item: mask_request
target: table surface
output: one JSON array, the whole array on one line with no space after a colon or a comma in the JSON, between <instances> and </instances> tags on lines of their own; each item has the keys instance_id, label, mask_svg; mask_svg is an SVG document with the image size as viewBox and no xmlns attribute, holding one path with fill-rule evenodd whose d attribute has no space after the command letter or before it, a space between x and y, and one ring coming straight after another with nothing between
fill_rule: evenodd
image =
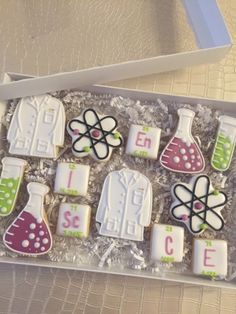
<instances>
[{"instance_id":1,"label":"table surface","mask_svg":"<svg viewBox=\"0 0 236 314\"><path fill-rule=\"evenodd\" d=\"M6 265L0 264L0 313L35 314L57 313L66 314L73 313L88 314L145 313L173 314L171 313L202 314L231 314L236 313L236 290L212 288L183 284L99 274L74 271L56 270L22 266ZM87 58L81 60L77 54L78 43L76 39L78 29L70 29L66 32L68 22L77 18L78 12L83 9L82 3L98 4L99 0L76 1L72 0L40 0L34 1L2 0L0 10L0 72L11 71L38 75L73 70L86 66ZM236 101L236 49L235 45L225 58L220 63L188 68L183 70L118 82L111 84L115 86L176 94L232 100ZM219 4L233 38L236 39L236 0L218 0ZM106 6L102 8L98 6L100 15L106 10ZM125 5L125 0L116 0L112 0L116 3L120 1ZM103 0L103 4L108 4L109 0ZM61 28L63 17L65 28ZM115 13L109 18L116 19ZM135 0L138 5L141 0ZM107 59L105 54L103 61Z\"/></svg>"}]
</instances>

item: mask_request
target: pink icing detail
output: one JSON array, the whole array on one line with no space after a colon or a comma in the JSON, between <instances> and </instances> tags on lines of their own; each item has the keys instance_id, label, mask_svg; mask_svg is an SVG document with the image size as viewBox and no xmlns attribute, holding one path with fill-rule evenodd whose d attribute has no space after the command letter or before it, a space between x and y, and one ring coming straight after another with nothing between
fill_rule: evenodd
<instances>
[{"instance_id":1,"label":"pink icing detail","mask_svg":"<svg viewBox=\"0 0 236 314\"><path fill-rule=\"evenodd\" d=\"M165 251L167 255L172 255L173 253L173 248L169 248L169 244L174 242L173 241L173 240L171 236L167 236L165 240Z\"/></svg>"},{"instance_id":2,"label":"pink icing detail","mask_svg":"<svg viewBox=\"0 0 236 314\"><path fill-rule=\"evenodd\" d=\"M73 132L74 135L79 135L80 132L79 129L74 129Z\"/></svg>"},{"instance_id":3,"label":"pink icing detail","mask_svg":"<svg viewBox=\"0 0 236 314\"><path fill-rule=\"evenodd\" d=\"M213 249L205 249L204 252L204 266L209 267L215 267L215 265L211 264L207 264L207 260L209 260L212 258L206 254L209 252L214 252L217 250Z\"/></svg>"},{"instance_id":4,"label":"pink icing detail","mask_svg":"<svg viewBox=\"0 0 236 314\"><path fill-rule=\"evenodd\" d=\"M73 172L74 171L70 170L67 184L67 188L70 188L72 179Z\"/></svg>"},{"instance_id":5,"label":"pink icing detail","mask_svg":"<svg viewBox=\"0 0 236 314\"><path fill-rule=\"evenodd\" d=\"M189 173L200 172L204 169L204 161L202 157L201 158L201 153L198 147L194 142L192 143L188 143L188 145L184 142L180 138L174 137L164 150L161 156L160 162L164 167L174 171L181 172L185 172ZM180 161L177 163L173 160L176 160L175 156L179 157ZM188 151L195 151L192 154ZM192 159L191 156L195 156L195 159ZM185 151L185 152L184 156L181 152L182 152ZM187 161L187 160L191 160L191 163ZM199 155L200 159L198 157Z\"/></svg>"},{"instance_id":6,"label":"pink icing detail","mask_svg":"<svg viewBox=\"0 0 236 314\"><path fill-rule=\"evenodd\" d=\"M203 208L203 204L201 202L197 202L194 204L194 208L198 210L202 209Z\"/></svg>"},{"instance_id":7,"label":"pink icing detail","mask_svg":"<svg viewBox=\"0 0 236 314\"><path fill-rule=\"evenodd\" d=\"M42 246L45 247L44 254L48 252L51 248L52 242L50 231L47 226L47 225L43 219L41 223L37 222L33 215L26 211L22 211L19 215L8 228L4 235L3 241L7 247L16 252L24 254L33 255L42 254L42 251L40 249ZM30 239L27 236L27 231L31 232L30 225L35 224L34 233L38 237L40 230L44 230L44 238L48 239L48 243L46 244L43 243L41 237L39 242L36 242L37 239ZM25 247L21 244L27 239L30 244ZM36 247L34 245L37 243Z\"/></svg>"},{"instance_id":8,"label":"pink icing detail","mask_svg":"<svg viewBox=\"0 0 236 314\"><path fill-rule=\"evenodd\" d=\"M181 218L183 221L187 221L188 219L188 215L182 215Z\"/></svg>"},{"instance_id":9,"label":"pink icing detail","mask_svg":"<svg viewBox=\"0 0 236 314\"><path fill-rule=\"evenodd\" d=\"M138 132L137 135L137 136L136 140L135 145L141 147L151 148L151 139L146 137L146 133L142 132Z\"/></svg>"},{"instance_id":10,"label":"pink icing detail","mask_svg":"<svg viewBox=\"0 0 236 314\"><path fill-rule=\"evenodd\" d=\"M100 135L100 131L98 130L93 130L91 134L94 138L98 138Z\"/></svg>"}]
</instances>

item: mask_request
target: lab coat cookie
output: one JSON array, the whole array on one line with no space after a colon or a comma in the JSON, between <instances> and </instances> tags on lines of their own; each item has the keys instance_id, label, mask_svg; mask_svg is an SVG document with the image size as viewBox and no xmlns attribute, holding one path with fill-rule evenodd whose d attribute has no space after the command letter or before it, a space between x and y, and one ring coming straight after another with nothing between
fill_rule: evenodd
<instances>
[{"instance_id":1,"label":"lab coat cookie","mask_svg":"<svg viewBox=\"0 0 236 314\"><path fill-rule=\"evenodd\" d=\"M72 151L75 156L80 157L84 157L90 155L94 159L98 161L104 161L109 160L113 149L114 148L121 146L123 141L121 135L117 131L117 121L114 117L110 116L99 115L95 110L91 109L86 109L81 115L69 121L67 126L67 130L69 134L72 138Z\"/></svg>"},{"instance_id":2,"label":"lab coat cookie","mask_svg":"<svg viewBox=\"0 0 236 314\"><path fill-rule=\"evenodd\" d=\"M123 170L111 172L106 178L103 187L101 196L96 215L96 221L101 223L99 234L107 236L137 241L143 241L143 237L144 227L149 226L151 217L152 207L152 187L149 179L137 171L126 169L121 169Z\"/></svg>"},{"instance_id":3,"label":"lab coat cookie","mask_svg":"<svg viewBox=\"0 0 236 314\"><path fill-rule=\"evenodd\" d=\"M214 189L211 183L210 178L206 175L201 175L193 178L192 179L189 184L183 183L179 183L175 184L172 188L172 194L174 201L172 204L170 211L171 215L174 219L178 221L182 221L188 228L190 232L194 234L198 234L202 233L205 229L209 228L215 231L219 231L223 228L224 224L224 220L221 214L221 211L227 202L227 197L225 193L219 191Z\"/></svg>"},{"instance_id":4,"label":"lab coat cookie","mask_svg":"<svg viewBox=\"0 0 236 314\"><path fill-rule=\"evenodd\" d=\"M58 148L64 144L65 117L65 113L63 105L58 99L49 95L42 95L40 96L34 96L23 98L18 103L9 127L7 135L7 140L10 142L9 153L17 155L21 155L46 158L56 158L58 153Z\"/></svg>"}]
</instances>

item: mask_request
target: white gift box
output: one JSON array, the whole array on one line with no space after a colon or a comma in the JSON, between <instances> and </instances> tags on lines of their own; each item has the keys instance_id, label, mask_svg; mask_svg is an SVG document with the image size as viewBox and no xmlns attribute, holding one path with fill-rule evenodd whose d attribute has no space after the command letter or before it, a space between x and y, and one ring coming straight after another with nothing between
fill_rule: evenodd
<instances>
[{"instance_id":1,"label":"white gift box","mask_svg":"<svg viewBox=\"0 0 236 314\"><path fill-rule=\"evenodd\" d=\"M225 281L214 281L195 276L192 274L180 274L172 272L158 273L153 273L147 270L135 270L126 268L121 270L114 267L107 267L101 268L96 265L81 265L70 263L60 263L27 257L19 257L15 258L5 257L0 257L0 263L5 263L27 265L57 268L78 270L122 275L129 276L133 276L145 278L157 279L187 283L201 285L236 289L236 284ZM194 105L201 104L210 106L216 109L220 109L224 108L225 113L236 115L236 110L235 103L227 101L179 96L173 96L165 94L161 94L150 92L146 92L127 89L109 87L97 85L85 88L88 91L99 93L105 93L142 100L155 101L159 98L163 100L175 103L186 103ZM25 79L25 75L13 73L4 75L6 80L10 81ZM72 82L73 88L76 82Z\"/></svg>"},{"instance_id":2,"label":"white gift box","mask_svg":"<svg viewBox=\"0 0 236 314\"><path fill-rule=\"evenodd\" d=\"M233 102L177 96L147 92L137 91L126 89L108 87L94 84L107 82L160 72L168 71L192 65L211 62L215 62L224 56L231 46L231 40L215 0L183 0L183 1L189 21L196 38L196 42L199 49L155 57L136 60L128 60L122 63L113 64L77 71L57 74L41 77L34 77L27 75L12 73L6 73L0 86L0 117L4 114L7 104L6 100L10 99L56 91L66 89L80 89L86 87L87 91L99 93L107 93L135 99L140 99L154 101L158 98L172 102L195 104L201 103L216 108L220 109L224 108L225 112L231 113L236 115L236 108ZM79 270L122 275L182 282L193 284L230 288L236 288L235 284L225 281L213 281L189 274L179 274L171 272L159 273L153 273L147 270L118 269L105 267L101 268L96 265L81 265L70 263L58 263L45 260L26 257L11 258L9 257L0 257L0 263L18 264L47 267Z\"/></svg>"}]
</instances>

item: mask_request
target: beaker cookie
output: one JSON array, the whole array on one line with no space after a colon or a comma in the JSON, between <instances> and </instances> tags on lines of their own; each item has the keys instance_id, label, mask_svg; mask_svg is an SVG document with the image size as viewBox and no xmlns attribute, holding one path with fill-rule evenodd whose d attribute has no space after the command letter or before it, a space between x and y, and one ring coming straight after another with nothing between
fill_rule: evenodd
<instances>
[{"instance_id":1,"label":"beaker cookie","mask_svg":"<svg viewBox=\"0 0 236 314\"><path fill-rule=\"evenodd\" d=\"M205 167L205 162L201 151L199 147L193 137L191 132L192 124L195 113L187 108L182 108L178 110L179 120L177 128L175 134L169 142L164 150L161 155L160 160L161 165L166 168L175 172L188 173L198 173L203 171Z\"/></svg>"},{"instance_id":2,"label":"beaker cookie","mask_svg":"<svg viewBox=\"0 0 236 314\"><path fill-rule=\"evenodd\" d=\"M10 226L6 230L3 237L3 241L6 247L15 252L26 255L40 255L45 254L51 249L52 243L52 238L43 205L44 200L44 196L48 193L49 189L46 185L39 183L35 182L31 182L27 185L27 189L29 194L29 198L28 202L25 207L20 213Z\"/></svg>"}]
</instances>

